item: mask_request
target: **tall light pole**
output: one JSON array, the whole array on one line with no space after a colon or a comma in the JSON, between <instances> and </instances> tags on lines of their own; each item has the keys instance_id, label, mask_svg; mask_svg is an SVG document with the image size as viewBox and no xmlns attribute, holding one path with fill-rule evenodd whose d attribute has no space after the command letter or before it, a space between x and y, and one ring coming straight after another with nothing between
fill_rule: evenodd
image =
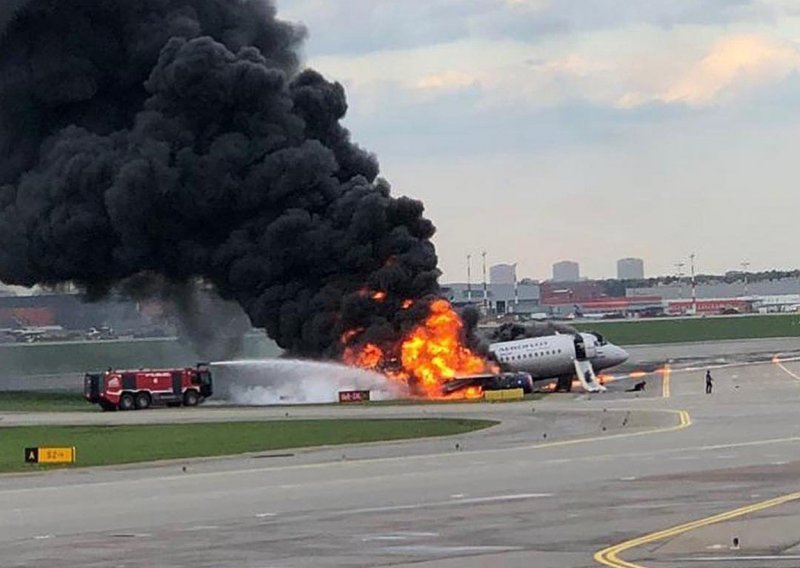
<instances>
[{"instance_id":1,"label":"tall light pole","mask_svg":"<svg viewBox=\"0 0 800 568\"><path fill-rule=\"evenodd\" d=\"M482 254L482 261L483 283L483 302L484 312L488 315L488 295L487 284L486 263L486 259L487 253L484 251Z\"/></svg>"},{"instance_id":2,"label":"tall light pole","mask_svg":"<svg viewBox=\"0 0 800 568\"><path fill-rule=\"evenodd\" d=\"M751 264L747 261L742 261L741 264L743 271L744 292L744 296L747 297L748 295L748 269Z\"/></svg>"},{"instance_id":3,"label":"tall light pole","mask_svg":"<svg viewBox=\"0 0 800 568\"><path fill-rule=\"evenodd\" d=\"M695 278L695 267L694 263L695 255L693 252L690 257L691 283L692 305L692 311L693 315L697 315L696 283Z\"/></svg>"},{"instance_id":4,"label":"tall light pole","mask_svg":"<svg viewBox=\"0 0 800 568\"><path fill-rule=\"evenodd\" d=\"M468 303L471 303L472 299L471 282L471 254L467 254L467 293Z\"/></svg>"},{"instance_id":5,"label":"tall light pole","mask_svg":"<svg viewBox=\"0 0 800 568\"><path fill-rule=\"evenodd\" d=\"M684 262L678 262L674 265L676 269L676 276L678 281L679 295L679 299L682 300L683 298L683 290L682 283L683 271L682 271L685 264Z\"/></svg>"}]
</instances>

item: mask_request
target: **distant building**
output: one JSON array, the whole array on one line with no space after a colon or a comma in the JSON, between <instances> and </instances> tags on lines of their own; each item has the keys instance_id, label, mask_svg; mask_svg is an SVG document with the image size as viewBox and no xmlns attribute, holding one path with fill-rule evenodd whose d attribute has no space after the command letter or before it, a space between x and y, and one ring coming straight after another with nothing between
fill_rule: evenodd
<instances>
[{"instance_id":1,"label":"distant building","mask_svg":"<svg viewBox=\"0 0 800 568\"><path fill-rule=\"evenodd\" d=\"M490 267L489 270L489 280L491 284L514 284L516 280L516 264L498 264Z\"/></svg>"},{"instance_id":2,"label":"distant building","mask_svg":"<svg viewBox=\"0 0 800 568\"><path fill-rule=\"evenodd\" d=\"M800 277L787 277L770 280L752 281L747 283L747 296L775 296L791 294L800 294ZM677 282L647 287L634 288L628 287L626 291L626 296L647 296L658 295L667 300L687 298L691 298L691 286L688 278L684 278ZM745 287L744 280L730 283L721 282L705 284L698 283L696 287L696 298L709 299L740 297L745 295Z\"/></svg>"},{"instance_id":3,"label":"distant building","mask_svg":"<svg viewBox=\"0 0 800 568\"><path fill-rule=\"evenodd\" d=\"M755 300L751 298L709 298L693 301L690 299L666 300L666 313L669 315L680 315L693 313L706 315L727 314L749 313L754 311Z\"/></svg>"},{"instance_id":4,"label":"distant building","mask_svg":"<svg viewBox=\"0 0 800 568\"><path fill-rule=\"evenodd\" d=\"M534 284L525 284L519 283L516 287L512 284L498 284L492 283L487 286L486 308L488 312L500 315L505 314L531 314L539 311L539 286ZM484 303L484 292L481 284L454 283L442 284L442 292L454 306L459 307L470 305L481 308Z\"/></svg>"},{"instance_id":5,"label":"distant building","mask_svg":"<svg viewBox=\"0 0 800 568\"><path fill-rule=\"evenodd\" d=\"M595 281L573 281L571 282L548 282L540 284L540 300L543 305L571 305L588 301L601 299L607 297L603 283Z\"/></svg>"},{"instance_id":6,"label":"distant building","mask_svg":"<svg viewBox=\"0 0 800 568\"><path fill-rule=\"evenodd\" d=\"M556 282L576 282L580 280L579 263L572 261L561 261L554 264L552 268L553 272L553 276L552 280Z\"/></svg>"},{"instance_id":7,"label":"distant building","mask_svg":"<svg viewBox=\"0 0 800 568\"><path fill-rule=\"evenodd\" d=\"M644 278L644 267L643 260L639 258L624 258L617 261L617 278L621 280L640 280Z\"/></svg>"}]
</instances>

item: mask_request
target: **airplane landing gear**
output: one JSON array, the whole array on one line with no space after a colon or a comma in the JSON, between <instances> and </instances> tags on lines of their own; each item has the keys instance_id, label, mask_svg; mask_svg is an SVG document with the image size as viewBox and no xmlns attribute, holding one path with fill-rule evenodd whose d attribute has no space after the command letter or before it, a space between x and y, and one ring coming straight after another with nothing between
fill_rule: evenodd
<instances>
[{"instance_id":1,"label":"airplane landing gear","mask_svg":"<svg viewBox=\"0 0 800 568\"><path fill-rule=\"evenodd\" d=\"M556 392L571 392L573 377L572 375L564 375L559 377L556 386Z\"/></svg>"}]
</instances>

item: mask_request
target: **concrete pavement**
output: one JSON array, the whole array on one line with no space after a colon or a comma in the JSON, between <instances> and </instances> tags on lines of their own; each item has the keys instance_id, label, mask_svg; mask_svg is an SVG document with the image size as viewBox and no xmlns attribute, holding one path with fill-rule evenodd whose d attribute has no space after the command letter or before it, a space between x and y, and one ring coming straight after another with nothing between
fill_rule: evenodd
<instances>
[{"instance_id":1,"label":"concrete pavement","mask_svg":"<svg viewBox=\"0 0 800 568\"><path fill-rule=\"evenodd\" d=\"M478 416L502 420L502 426L452 439L309 450L282 457L251 457L190 462L185 474L178 463L155 466L63 471L45 475L0 477L0 565L5 567L150 566L178 567L435 566L440 567L503 566L572 567L597 566L593 554L612 545L798 490L800 435L800 382L776 364L766 364L714 370L717 381L714 395L703 395L702 371L671 374L671 396L554 396L542 401L508 404L353 408L317 407L290 409L290 416ZM621 557L635 566L729 566L737 554L736 566L797 566L796 534L785 527L798 526L800 507L791 502L623 550ZM257 412L263 417L282 418L287 409L205 409L229 420ZM675 409L688 410L693 425L681 428ZM728 550L733 535L744 535L740 551ZM790 362L784 368L800 376L800 363Z\"/></svg>"}]
</instances>

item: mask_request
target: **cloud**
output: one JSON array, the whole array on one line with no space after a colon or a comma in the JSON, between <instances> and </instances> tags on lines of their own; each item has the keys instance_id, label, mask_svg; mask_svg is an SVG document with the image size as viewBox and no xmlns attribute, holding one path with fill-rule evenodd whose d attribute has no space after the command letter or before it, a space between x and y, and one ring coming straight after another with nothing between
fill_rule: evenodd
<instances>
[{"instance_id":1,"label":"cloud","mask_svg":"<svg viewBox=\"0 0 800 568\"><path fill-rule=\"evenodd\" d=\"M800 54L795 47L788 44L754 36L737 36L724 39L716 44L708 55L692 68L684 78L664 95L666 102L686 102L690 104L707 104L714 101L722 91L739 83L762 84L782 79L799 66Z\"/></svg>"},{"instance_id":2,"label":"cloud","mask_svg":"<svg viewBox=\"0 0 800 568\"><path fill-rule=\"evenodd\" d=\"M440 73L429 74L419 79L414 85L415 88L423 90L447 91L458 90L479 84L478 78L467 73L456 71L445 71Z\"/></svg>"},{"instance_id":3,"label":"cloud","mask_svg":"<svg viewBox=\"0 0 800 568\"><path fill-rule=\"evenodd\" d=\"M416 48L472 39L506 39L534 43L555 36L571 36L578 33L618 29L640 25L669 29L678 26L746 23L772 21L787 10L783 0L657 0L650 1L622 0L402 0L278 0L280 17L303 22L310 30L309 52L316 55L359 54L388 50Z\"/></svg>"},{"instance_id":4,"label":"cloud","mask_svg":"<svg viewBox=\"0 0 800 568\"><path fill-rule=\"evenodd\" d=\"M619 100L619 106L626 108L656 102L671 104L684 104L694 108L719 103L723 98L778 83L800 68L800 53L797 46L788 42L755 35L736 35L725 37L716 42L699 61L690 62L682 72L670 80L669 84L660 89L646 87L625 93Z\"/></svg>"},{"instance_id":5,"label":"cloud","mask_svg":"<svg viewBox=\"0 0 800 568\"><path fill-rule=\"evenodd\" d=\"M332 56L316 58L311 64L344 83L351 98L358 101L353 111L374 116L440 100L446 105L463 104L462 113L486 112L495 113L521 107L531 110L583 106L614 109L633 113L640 118L651 112L658 118L671 113L657 107L670 107L678 112L695 112L699 109L720 104L742 105L781 85L800 68L800 48L790 41L764 34L726 34L719 30L700 32L695 29L666 30L647 27L616 32L590 34L569 42L555 42L534 46L518 41L473 40L405 50L395 50L357 56Z\"/></svg>"}]
</instances>

